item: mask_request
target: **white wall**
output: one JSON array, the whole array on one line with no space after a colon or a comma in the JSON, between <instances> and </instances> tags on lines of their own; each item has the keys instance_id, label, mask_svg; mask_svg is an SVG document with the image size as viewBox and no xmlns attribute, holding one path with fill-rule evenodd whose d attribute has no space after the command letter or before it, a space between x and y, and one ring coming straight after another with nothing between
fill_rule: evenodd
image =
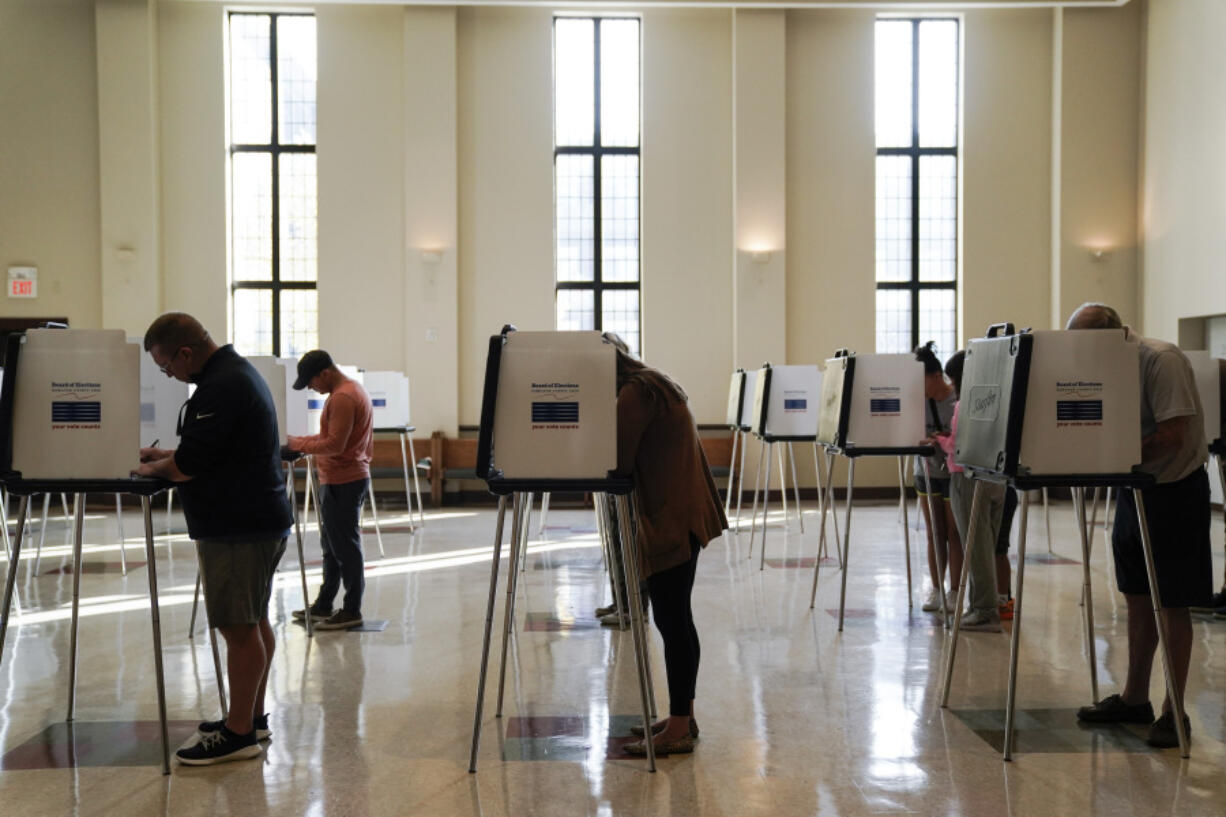
<instances>
[{"instance_id":1,"label":"white wall","mask_svg":"<svg viewBox=\"0 0 1226 817\"><path fill-rule=\"evenodd\" d=\"M0 271L7 291L7 268L14 265L39 267L39 298L21 301L0 296L0 315L7 317L67 317L73 325L86 328L101 326L98 94L93 3L88 0L8 0L0 5L0 195Z\"/></svg>"},{"instance_id":2,"label":"white wall","mask_svg":"<svg viewBox=\"0 0 1226 817\"><path fill-rule=\"evenodd\" d=\"M1176 340L1179 318L1226 313L1226 159L1222 146L1226 117L1226 4L1210 0L1149 0L1146 27L1143 202L1142 216L1143 256L1141 283L1141 329L1146 335Z\"/></svg>"}]
</instances>

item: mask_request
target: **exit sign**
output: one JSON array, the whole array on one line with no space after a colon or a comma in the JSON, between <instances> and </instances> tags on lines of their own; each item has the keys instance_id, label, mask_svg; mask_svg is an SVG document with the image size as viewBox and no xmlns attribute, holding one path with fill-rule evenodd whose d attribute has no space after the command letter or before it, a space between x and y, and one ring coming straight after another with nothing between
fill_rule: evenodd
<instances>
[{"instance_id":1,"label":"exit sign","mask_svg":"<svg viewBox=\"0 0 1226 817\"><path fill-rule=\"evenodd\" d=\"M13 298L37 298L37 267L9 267L8 272L8 297Z\"/></svg>"}]
</instances>

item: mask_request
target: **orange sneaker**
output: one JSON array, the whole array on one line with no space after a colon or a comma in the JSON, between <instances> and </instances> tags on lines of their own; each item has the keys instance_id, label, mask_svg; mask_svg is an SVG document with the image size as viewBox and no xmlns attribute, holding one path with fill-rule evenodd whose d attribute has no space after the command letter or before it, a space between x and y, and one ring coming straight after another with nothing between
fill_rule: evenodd
<instances>
[{"instance_id":1,"label":"orange sneaker","mask_svg":"<svg viewBox=\"0 0 1226 817\"><path fill-rule=\"evenodd\" d=\"M1014 617L1014 599L1011 598L1003 604L998 605L1001 620L1012 620Z\"/></svg>"}]
</instances>

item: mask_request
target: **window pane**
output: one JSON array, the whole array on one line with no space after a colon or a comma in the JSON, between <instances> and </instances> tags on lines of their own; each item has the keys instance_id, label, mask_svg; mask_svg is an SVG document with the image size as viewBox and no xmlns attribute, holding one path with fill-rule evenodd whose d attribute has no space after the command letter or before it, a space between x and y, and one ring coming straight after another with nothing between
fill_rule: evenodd
<instances>
[{"instance_id":1,"label":"window pane","mask_svg":"<svg viewBox=\"0 0 1226 817\"><path fill-rule=\"evenodd\" d=\"M919 160L920 171L919 200L920 214L919 234L920 242L919 275L921 281L951 281L956 279L957 231L957 159L952 156L921 156Z\"/></svg>"},{"instance_id":2,"label":"window pane","mask_svg":"<svg viewBox=\"0 0 1226 817\"><path fill-rule=\"evenodd\" d=\"M299 357L306 352L318 347L317 291L313 290L282 290L281 295L281 312L280 316L281 332L280 355L287 357Z\"/></svg>"},{"instance_id":3,"label":"window pane","mask_svg":"<svg viewBox=\"0 0 1226 817\"><path fill-rule=\"evenodd\" d=\"M904 353L911 350L911 296L909 290L880 290L876 291L876 353Z\"/></svg>"},{"instance_id":4,"label":"window pane","mask_svg":"<svg viewBox=\"0 0 1226 817\"><path fill-rule=\"evenodd\" d=\"M876 162L876 281L881 282L907 281L911 279L912 229L912 197L911 158L904 156L877 156Z\"/></svg>"},{"instance_id":5,"label":"window pane","mask_svg":"<svg viewBox=\"0 0 1226 817\"><path fill-rule=\"evenodd\" d=\"M590 290L557 290L556 295L556 328L561 331L590 330L595 329L594 304L594 293Z\"/></svg>"},{"instance_id":6,"label":"window pane","mask_svg":"<svg viewBox=\"0 0 1226 817\"><path fill-rule=\"evenodd\" d=\"M317 225L316 158L315 154L283 154L279 157L280 237L280 279L286 281L317 281Z\"/></svg>"},{"instance_id":7,"label":"window pane","mask_svg":"<svg viewBox=\"0 0 1226 817\"><path fill-rule=\"evenodd\" d=\"M875 83L876 139L877 147L903 147L912 145L912 23L908 21L886 21L876 22L875 55Z\"/></svg>"},{"instance_id":8,"label":"window pane","mask_svg":"<svg viewBox=\"0 0 1226 817\"><path fill-rule=\"evenodd\" d=\"M271 155L266 153L237 153L232 156L232 273L234 281L269 281L272 277Z\"/></svg>"},{"instance_id":9,"label":"window pane","mask_svg":"<svg viewBox=\"0 0 1226 817\"><path fill-rule=\"evenodd\" d=\"M233 341L237 351L244 355L269 355L273 353L272 314L272 294L270 290L252 289L238 289L233 292Z\"/></svg>"},{"instance_id":10,"label":"window pane","mask_svg":"<svg viewBox=\"0 0 1226 817\"><path fill-rule=\"evenodd\" d=\"M606 20L601 23L601 139L604 146L638 146L639 140L639 24L637 20Z\"/></svg>"},{"instance_id":11,"label":"window pane","mask_svg":"<svg viewBox=\"0 0 1226 817\"><path fill-rule=\"evenodd\" d=\"M594 22L589 19L556 18L555 23L555 55L554 70L555 92L555 139L557 145L592 145L594 134Z\"/></svg>"},{"instance_id":12,"label":"window pane","mask_svg":"<svg viewBox=\"0 0 1226 817\"><path fill-rule=\"evenodd\" d=\"M951 289L929 290L920 290L919 299L919 339L921 343L931 340L936 340L937 354L942 359L946 359L957 349L956 332L956 291Z\"/></svg>"},{"instance_id":13,"label":"window pane","mask_svg":"<svg viewBox=\"0 0 1226 817\"><path fill-rule=\"evenodd\" d=\"M271 140L271 91L270 36L271 18L267 15L231 14L230 19L231 142L239 144L268 144Z\"/></svg>"},{"instance_id":14,"label":"window pane","mask_svg":"<svg viewBox=\"0 0 1226 817\"><path fill-rule=\"evenodd\" d=\"M954 147L957 143L958 88L958 22L950 20L923 21L919 25L919 134L921 147Z\"/></svg>"},{"instance_id":15,"label":"window pane","mask_svg":"<svg viewBox=\"0 0 1226 817\"><path fill-rule=\"evenodd\" d=\"M604 156L601 161L602 179L602 280L614 282L630 282L639 280L639 158L635 156Z\"/></svg>"},{"instance_id":16,"label":"window pane","mask_svg":"<svg viewBox=\"0 0 1226 817\"><path fill-rule=\"evenodd\" d=\"M278 18L277 26L279 129L279 142L283 144L314 144L316 140L316 79L317 73L316 24L314 16L287 16Z\"/></svg>"},{"instance_id":17,"label":"window pane","mask_svg":"<svg viewBox=\"0 0 1226 817\"><path fill-rule=\"evenodd\" d=\"M641 354L640 350L639 291L635 290L605 290L602 295L602 330L610 332L614 332L624 340L636 357Z\"/></svg>"},{"instance_id":18,"label":"window pane","mask_svg":"<svg viewBox=\"0 0 1226 817\"><path fill-rule=\"evenodd\" d=\"M556 159L555 185L556 209L556 265L558 281L594 281L594 161L592 156L558 155Z\"/></svg>"}]
</instances>

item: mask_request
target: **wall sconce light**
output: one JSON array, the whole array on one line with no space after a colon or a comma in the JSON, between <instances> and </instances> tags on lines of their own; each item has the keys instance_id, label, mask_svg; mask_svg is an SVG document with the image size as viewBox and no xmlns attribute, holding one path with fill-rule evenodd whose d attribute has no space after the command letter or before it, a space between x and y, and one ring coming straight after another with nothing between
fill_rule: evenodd
<instances>
[{"instance_id":1,"label":"wall sconce light","mask_svg":"<svg viewBox=\"0 0 1226 817\"><path fill-rule=\"evenodd\" d=\"M771 259L772 252L768 250L759 250L757 251L752 251L750 254L751 259L758 264L767 264Z\"/></svg>"},{"instance_id":2,"label":"wall sconce light","mask_svg":"<svg viewBox=\"0 0 1226 817\"><path fill-rule=\"evenodd\" d=\"M428 266L437 266L442 260L443 251L436 249L422 249L420 252L420 259L422 263Z\"/></svg>"},{"instance_id":3,"label":"wall sconce light","mask_svg":"<svg viewBox=\"0 0 1226 817\"><path fill-rule=\"evenodd\" d=\"M1109 248L1095 247L1089 249L1089 254L1092 261L1097 262L1102 262L1108 260L1112 254Z\"/></svg>"}]
</instances>

